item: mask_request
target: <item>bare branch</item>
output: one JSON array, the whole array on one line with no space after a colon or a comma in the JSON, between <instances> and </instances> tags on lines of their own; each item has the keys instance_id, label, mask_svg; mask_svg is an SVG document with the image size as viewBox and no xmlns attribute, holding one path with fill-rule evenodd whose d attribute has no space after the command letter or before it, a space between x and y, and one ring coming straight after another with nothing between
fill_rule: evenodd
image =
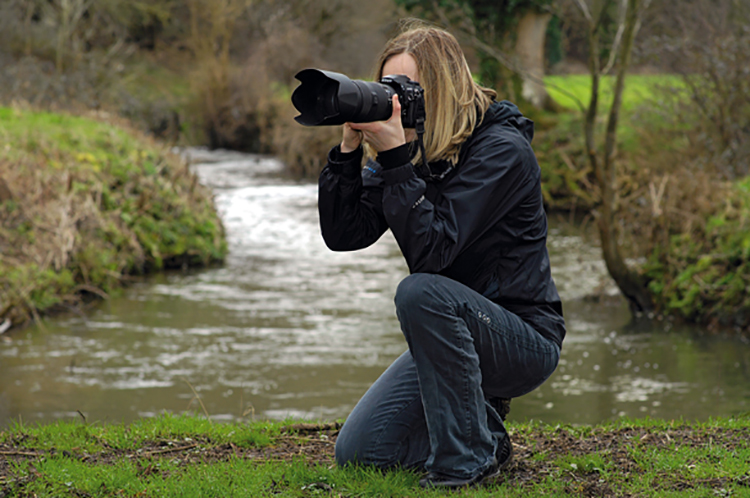
<instances>
[{"instance_id":1,"label":"bare branch","mask_svg":"<svg viewBox=\"0 0 750 498\"><path fill-rule=\"evenodd\" d=\"M612 45L608 62L602 70L602 74L608 74L616 62L619 50L619 45L622 39L625 27L625 14L628 0L622 0L619 15L619 26Z\"/></svg>"},{"instance_id":2,"label":"bare branch","mask_svg":"<svg viewBox=\"0 0 750 498\"><path fill-rule=\"evenodd\" d=\"M576 0L576 3L579 8L588 22L590 23L588 24L593 24L593 18L587 4L586 4L585 0Z\"/></svg>"}]
</instances>

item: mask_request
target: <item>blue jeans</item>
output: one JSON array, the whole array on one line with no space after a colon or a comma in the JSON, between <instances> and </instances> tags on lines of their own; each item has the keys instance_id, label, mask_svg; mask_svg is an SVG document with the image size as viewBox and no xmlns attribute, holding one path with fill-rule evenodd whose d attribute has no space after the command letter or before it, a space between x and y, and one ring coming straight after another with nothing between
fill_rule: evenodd
<instances>
[{"instance_id":1,"label":"blue jeans","mask_svg":"<svg viewBox=\"0 0 750 498\"><path fill-rule=\"evenodd\" d=\"M498 445L507 434L501 418L486 399L519 397L540 386L554 371L558 363L560 350L556 343L543 337L520 318L460 283L439 275L413 273L399 284L395 300L398 318L410 350L399 357L368 390L347 419L339 434L335 450L338 464L357 463L386 468L419 468L462 479L474 477L491 465Z\"/></svg>"}]
</instances>

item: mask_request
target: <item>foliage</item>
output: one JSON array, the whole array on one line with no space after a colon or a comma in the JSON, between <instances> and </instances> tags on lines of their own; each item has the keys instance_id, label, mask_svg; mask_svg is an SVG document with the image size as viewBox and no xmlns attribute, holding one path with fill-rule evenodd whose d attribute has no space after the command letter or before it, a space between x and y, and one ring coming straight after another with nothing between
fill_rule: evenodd
<instances>
[{"instance_id":1,"label":"foliage","mask_svg":"<svg viewBox=\"0 0 750 498\"><path fill-rule=\"evenodd\" d=\"M5 0L0 3L0 104L9 105L15 101L28 102L40 109L105 109L123 116L158 137L178 142L268 153L262 127L268 119L264 108L273 84L292 85L294 74L305 66L327 67L361 77L366 73L387 36L394 6L391 0L291 0L208 0L131 2L127 0Z\"/></svg>"},{"instance_id":2,"label":"foliage","mask_svg":"<svg viewBox=\"0 0 750 498\"><path fill-rule=\"evenodd\" d=\"M226 251L222 225L216 214L210 194L180 160L136 133L99 120L11 108L0 108L0 181L7 191L0 204L0 315L16 324L57 307L74 305L87 295L103 296L121 286L127 274L141 273L155 269L208 264L223 259Z\"/></svg>"},{"instance_id":3,"label":"foliage","mask_svg":"<svg viewBox=\"0 0 750 498\"><path fill-rule=\"evenodd\" d=\"M138 42L153 43L154 32L169 22L175 0L153 0L149 2L132 2L125 0L7 0L0 9L4 17L10 21L1 31L6 43L15 51L23 52L27 56L35 55L54 61L57 70L61 72L69 67L78 65L85 59L103 49L110 50L105 59L110 58L121 49L125 38Z\"/></svg>"},{"instance_id":4,"label":"foliage","mask_svg":"<svg viewBox=\"0 0 750 498\"><path fill-rule=\"evenodd\" d=\"M665 131L659 138L676 151L665 159L652 161L653 176L661 175L664 193L660 207L652 212L649 233L643 236L652 243L643 253L649 257L644 269L657 304L662 311L716 328L750 331L750 282L748 220L750 216L748 168L750 163L750 92L748 67L750 63L750 31L747 26L750 9L744 2L688 0L675 21L672 12L664 12L660 33L651 37L642 54L649 60L658 60L673 71L675 77L664 81L654 100L654 113L662 116ZM685 37L686 30L696 36ZM669 28L674 21L679 27Z\"/></svg>"}]
</instances>

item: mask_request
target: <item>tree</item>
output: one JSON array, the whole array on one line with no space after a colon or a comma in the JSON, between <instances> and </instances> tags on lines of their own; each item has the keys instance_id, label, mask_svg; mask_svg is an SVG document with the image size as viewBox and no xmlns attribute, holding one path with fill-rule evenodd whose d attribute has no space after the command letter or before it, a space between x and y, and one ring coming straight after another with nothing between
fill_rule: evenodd
<instances>
[{"instance_id":1,"label":"tree","mask_svg":"<svg viewBox=\"0 0 750 498\"><path fill-rule=\"evenodd\" d=\"M524 100L539 108L549 107L552 103L544 85L545 47L547 27L552 16L551 7L553 0L395 0L410 11L417 10L427 17L436 19L452 29L458 37L476 49L480 59L480 76L485 84L499 87L514 100Z\"/></svg>"},{"instance_id":2,"label":"tree","mask_svg":"<svg viewBox=\"0 0 750 498\"><path fill-rule=\"evenodd\" d=\"M616 180L617 176L616 153L616 140L626 74L630 63L634 40L640 26L642 14L651 0L622 0L620 7L620 21L606 66L602 68L602 47L600 40L604 20L608 10L616 5L614 0L574 0L588 22L589 68L591 79L591 98L585 110L585 144L588 158L596 178L600 194L599 201L595 211L600 235L603 255L608 271L630 304L631 310L641 312L653 309L653 303L644 280L638 272L627 265L617 241L618 235L615 220L617 209L617 199ZM613 99L607 119L603 151L599 152L595 136L599 102L599 92L601 76L613 64L617 64Z\"/></svg>"}]
</instances>

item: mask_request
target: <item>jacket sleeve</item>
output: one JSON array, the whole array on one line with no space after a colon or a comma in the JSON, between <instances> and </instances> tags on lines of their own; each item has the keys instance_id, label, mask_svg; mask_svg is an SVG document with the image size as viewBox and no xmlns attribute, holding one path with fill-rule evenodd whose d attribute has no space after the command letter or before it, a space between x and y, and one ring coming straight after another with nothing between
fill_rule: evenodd
<instances>
[{"instance_id":1,"label":"jacket sleeve","mask_svg":"<svg viewBox=\"0 0 750 498\"><path fill-rule=\"evenodd\" d=\"M522 201L533 190L536 162L529 144L516 132L491 134L473 143L463 163L457 166L457 174L450 178L433 203L425 197L426 183L415 174L411 163L384 172L383 214L406 259L411 272L438 273L452 264L458 255Z\"/></svg>"},{"instance_id":2,"label":"jacket sleeve","mask_svg":"<svg viewBox=\"0 0 750 498\"><path fill-rule=\"evenodd\" d=\"M382 179L372 167L366 167L364 171L360 167L363 153L361 148L352 153L343 154L337 145L329 153L327 166L321 171L319 179L319 199L318 206L322 236L327 246L333 251L349 251L365 248L376 242L388 228L382 210L382 200L383 192ZM366 187L363 182L363 176L366 176Z\"/></svg>"}]
</instances>

